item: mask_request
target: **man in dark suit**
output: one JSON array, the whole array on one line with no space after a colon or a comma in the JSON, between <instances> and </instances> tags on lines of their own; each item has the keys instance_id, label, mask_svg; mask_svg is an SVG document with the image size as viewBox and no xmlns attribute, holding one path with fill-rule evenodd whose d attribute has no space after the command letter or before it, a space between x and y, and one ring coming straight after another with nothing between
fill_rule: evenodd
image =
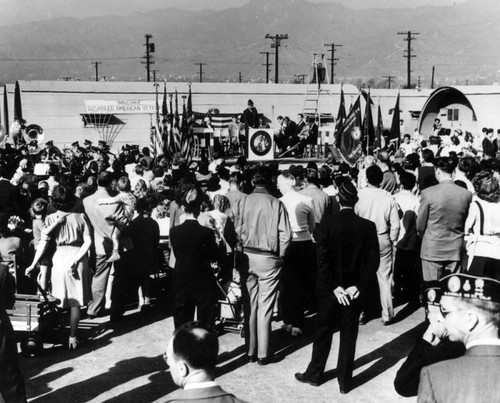
<instances>
[{"instance_id":1,"label":"man in dark suit","mask_svg":"<svg viewBox=\"0 0 500 403\"><path fill-rule=\"evenodd\" d=\"M459 266L464 237L464 227L472 197L472 193L455 184L452 177L455 167L454 159L447 157L443 157L436 161L436 177L440 184L424 189L421 195L421 200L417 220L417 232L422 238L422 242L420 255L422 262L423 282L438 280L447 272L455 273L459 270Z\"/></svg>"},{"instance_id":2,"label":"man in dark suit","mask_svg":"<svg viewBox=\"0 0 500 403\"><path fill-rule=\"evenodd\" d=\"M351 386L355 349L361 310L361 301L364 297L370 280L378 269L380 258L377 231L374 223L355 214L353 208L357 201L357 190L350 181L345 181L339 188L340 213L330 216L325 216L320 226L317 242L318 260L317 291L317 303L318 311L315 336L311 360L305 373L298 373L294 375L297 381L319 386L330 351L334 329L340 328L340 343L337 367L340 392L347 393Z\"/></svg>"},{"instance_id":3,"label":"man in dark suit","mask_svg":"<svg viewBox=\"0 0 500 403\"><path fill-rule=\"evenodd\" d=\"M496 402L500 401L500 342L499 334L500 322L500 282L489 278L460 274L453 274L440 279L442 295L440 302L440 309L444 319L444 325L451 341L460 341L465 345L466 351L463 357L445 361L425 367L421 370L418 397L418 403L437 402L472 402L477 403Z\"/></svg>"},{"instance_id":4,"label":"man in dark suit","mask_svg":"<svg viewBox=\"0 0 500 403\"><path fill-rule=\"evenodd\" d=\"M8 178L8 171L6 166L2 163L0 163L0 214L9 217L13 215L19 215L20 211L21 199L19 188L11 184Z\"/></svg>"},{"instance_id":5,"label":"man in dark suit","mask_svg":"<svg viewBox=\"0 0 500 403\"><path fill-rule=\"evenodd\" d=\"M215 370L218 352L218 339L216 334L209 331L199 322L187 322L178 328L169 342L164 356L174 383L182 388L171 395L165 402L195 402L234 403L243 402L232 394L223 390L215 381Z\"/></svg>"}]
</instances>

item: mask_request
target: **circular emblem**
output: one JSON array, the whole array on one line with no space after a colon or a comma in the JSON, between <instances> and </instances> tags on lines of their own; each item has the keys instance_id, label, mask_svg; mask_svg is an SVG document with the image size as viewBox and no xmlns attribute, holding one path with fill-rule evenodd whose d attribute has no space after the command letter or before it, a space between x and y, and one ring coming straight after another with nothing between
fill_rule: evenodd
<instances>
[{"instance_id":1,"label":"circular emblem","mask_svg":"<svg viewBox=\"0 0 500 403\"><path fill-rule=\"evenodd\" d=\"M429 289L427 293L427 298L428 302L433 303L436 299L436 293L435 289Z\"/></svg>"},{"instance_id":2,"label":"circular emblem","mask_svg":"<svg viewBox=\"0 0 500 403\"><path fill-rule=\"evenodd\" d=\"M356 126L351 130L351 137L355 140L359 140L361 137L361 131L360 127Z\"/></svg>"},{"instance_id":3,"label":"circular emblem","mask_svg":"<svg viewBox=\"0 0 500 403\"><path fill-rule=\"evenodd\" d=\"M471 285L469 281L470 280L466 280L463 287L464 291L469 292L471 289Z\"/></svg>"},{"instance_id":4,"label":"circular emblem","mask_svg":"<svg viewBox=\"0 0 500 403\"><path fill-rule=\"evenodd\" d=\"M455 293L459 291L461 283L459 278L456 276L452 276L448 281L448 287L449 291Z\"/></svg>"},{"instance_id":5,"label":"circular emblem","mask_svg":"<svg viewBox=\"0 0 500 403\"><path fill-rule=\"evenodd\" d=\"M262 156L266 154L270 151L272 143L272 139L268 132L261 130L257 131L251 136L249 144L251 149L254 154L258 156Z\"/></svg>"}]
</instances>

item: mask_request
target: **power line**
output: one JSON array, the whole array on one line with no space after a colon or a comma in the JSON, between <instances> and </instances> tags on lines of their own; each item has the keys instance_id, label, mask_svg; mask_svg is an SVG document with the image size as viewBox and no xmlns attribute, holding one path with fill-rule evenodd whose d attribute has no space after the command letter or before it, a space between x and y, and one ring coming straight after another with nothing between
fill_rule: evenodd
<instances>
[{"instance_id":1,"label":"power line","mask_svg":"<svg viewBox=\"0 0 500 403\"><path fill-rule=\"evenodd\" d=\"M331 82L333 85L334 81L335 74L334 70L334 67L339 59L335 57L335 53L336 49L343 46L344 45L331 43L332 44L324 44L324 46L330 47L329 51L331 52L331 57L332 58L328 59L331 63Z\"/></svg>"},{"instance_id":2,"label":"power line","mask_svg":"<svg viewBox=\"0 0 500 403\"><path fill-rule=\"evenodd\" d=\"M391 89L391 85L392 79L396 78L396 76L392 76L390 75L388 76L384 76L382 77L388 80L388 89Z\"/></svg>"},{"instance_id":3,"label":"power line","mask_svg":"<svg viewBox=\"0 0 500 403\"><path fill-rule=\"evenodd\" d=\"M278 83L279 77L279 48L281 45L281 41L287 39L288 39L288 34L277 34L273 36L269 34L266 34L265 38L267 39L271 39L273 42L270 47L275 49L275 83Z\"/></svg>"},{"instance_id":4,"label":"power line","mask_svg":"<svg viewBox=\"0 0 500 403\"><path fill-rule=\"evenodd\" d=\"M98 69L98 65L103 64L100 62L96 61L91 63L95 65L95 81L97 82L99 79Z\"/></svg>"},{"instance_id":5,"label":"power line","mask_svg":"<svg viewBox=\"0 0 500 403\"><path fill-rule=\"evenodd\" d=\"M202 83L203 81L202 77L203 77L204 72L203 71L203 65L206 65L206 63L194 63L195 65L199 65L199 82Z\"/></svg>"},{"instance_id":6,"label":"power line","mask_svg":"<svg viewBox=\"0 0 500 403\"><path fill-rule=\"evenodd\" d=\"M402 56L407 59L407 88L411 88L411 59L417 56L412 54L413 49L411 47L411 42L412 40L416 40L416 36L413 35L419 35L419 33L415 32L408 31L406 32L398 32L398 35L404 35L407 37L403 39L408 42L406 53Z\"/></svg>"}]
</instances>

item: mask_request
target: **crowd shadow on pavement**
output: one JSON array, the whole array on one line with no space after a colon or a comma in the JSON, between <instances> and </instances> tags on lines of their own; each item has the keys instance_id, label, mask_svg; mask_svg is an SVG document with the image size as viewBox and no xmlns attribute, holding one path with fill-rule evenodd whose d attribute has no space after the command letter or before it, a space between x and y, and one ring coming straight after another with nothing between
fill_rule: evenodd
<instances>
[{"instance_id":1,"label":"crowd shadow on pavement","mask_svg":"<svg viewBox=\"0 0 500 403\"><path fill-rule=\"evenodd\" d=\"M423 334L426 325L423 322L373 351L355 360L354 365L354 370L373 362L373 364L362 372L353 377L352 384L353 389L359 387L375 378L392 367L402 358L406 357L411 349L414 345L417 338ZM337 377L337 369L326 371L322 379L322 383L327 382Z\"/></svg>"},{"instance_id":2,"label":"crowd shadow on pavement","mask_svg":"<svg viewBox=\"0 0 500 403\"><path fill-rule=\"evenodd\" d=\"M154 357L140 357L119 361L111 368L106 373L102 373L80 382L70 384L42 396L30 400L30 402L43 403L65 402L78 403L87 402L98 397L100 395L113 389L145 375L151 374L148 379L149 383L135 389L121 393L106 401L111 402L130 402L145 401L145 395L148 401L154 401L170 393L177 388L170 376L165 369L166 367L162 355Z\"/></svg>"},{"instance_id":3,"label":"crowd shadow on pavement","mask_svg":"<svg viewBox=\"0 0 500 403\"><path fill-rule=\"evenodd\" d=\"M88 380L76 384L72 384L64 388L64 394L60 394L60 390L51 393L50 382L74 370L71 366L38 376L42 371L55 365L60 365L67 361L73 363L75 359L110 345L113 339L164 319L172 315L162 308L153 310L145 314L138 311L128 314L119 323L112 323L104 319L91 320L85 319L80 322L78 337L81 343L76 351L67 351L67 344L68 330L63 330L60 335L53 336L48 342L54 343L52 347L46 348L39 357L25 357L20 354L20 360L27 387L28 397L32 402L41 401L52 402L56 401L77 403L86 401L90 399L82 399L82 391L78 384L90 381ZM126 371L129 366L126 362L119 362L115 366ZM98 381L96 385L90 386L90 390L97 390L95 386L102 383ZM119 374L115 368L111 374ZM161 359L162 369L165 369L165 365ZM102 373L98 378L106 376ZM132 373L134 366L130 366ZM128 382L127 378L122 382ZM74 399L68 397L74 395ZM151 367L148 371L153 372ZM109 388L104 384L107 390ZM65 394L68 398L64 398Z\"/></svg>"}]
</instances>

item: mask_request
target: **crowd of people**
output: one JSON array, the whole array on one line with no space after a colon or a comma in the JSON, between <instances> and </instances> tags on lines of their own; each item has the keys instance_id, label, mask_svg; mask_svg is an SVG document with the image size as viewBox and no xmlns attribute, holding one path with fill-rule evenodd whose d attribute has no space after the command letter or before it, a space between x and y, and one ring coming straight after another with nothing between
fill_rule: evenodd
<instances>
[{"instance_id":1,"label":"crowd of people","mask_svg":"<svg viewBox=\"0 0 500 403\"><path fill-rule=\"evenodd\" d=\"M217 339L210 336L216 327L217 301L221 296L217 283L240 283L244 314L246 358L262 366L276 363L285 358L271 350L271 322L278 316L283 322L283 331L295 339L303 335L306 314L317 314L312 357L306 371L295 375L297 381L316 386L321 384L335 329L340 329L338 379L341 394L351 390L358 327L380 316L384 327L395 323L395 304L407 303L417 310L426 300L430 326L424 337L434 349L446 335L469 350L482 350L474 358L498 355L500 303L500 161L483 140L480 152L434 150L423 140L415 151L405 146L393 155L384 150L366 157L358 167L330 162L318 167L314 162L293 165L281 171L278 162L248 163L242 155L231 167L222 159L187 161L177 155L152 158L148 148L126 146L115 158L102 141L95 149L90 142L72 144L72 157L66 159L49 141L41 153L30 154L26 148L2 150L0 161L0 260L8 264L6 273L0 271L0 279L15 275L18 291L34 289L33 282L70 313L68 350L78 349L78 325L82 314L91 319L109 314L112 322L124 320L126 298L134 295L141 312L151 307L151 274L172 269L172 313L176 332L166 354L174 377L174 365L183 375L195 370L198 361L185 352L189 343L203 342L207 349L203 381L213 388L213 356L217 354ZM409 356L411 371L395 388L403 394L419 394L421 401L437 401L449 369L432 366L422 371L422 382L415 381L423 367L442 359L464 355L455 345L454 352L413 363L417 353ZM5 399L25 392L15 355L0 354L2 372L0 390ZM14 343L4 312L13 302L6 297L11 291L1 294L3 347ZM487 402L500 396L497 386L481 390ZM47 175L35 175L35 163L48 162ZM498 374L497 362L490 367ZM0 284L12 287L9 279ZM185 381L173 379L184 388ZM182 337L187 344L175 344ZM227 393L213 389L215 395Z\"/></svg>"}]
</instances>

